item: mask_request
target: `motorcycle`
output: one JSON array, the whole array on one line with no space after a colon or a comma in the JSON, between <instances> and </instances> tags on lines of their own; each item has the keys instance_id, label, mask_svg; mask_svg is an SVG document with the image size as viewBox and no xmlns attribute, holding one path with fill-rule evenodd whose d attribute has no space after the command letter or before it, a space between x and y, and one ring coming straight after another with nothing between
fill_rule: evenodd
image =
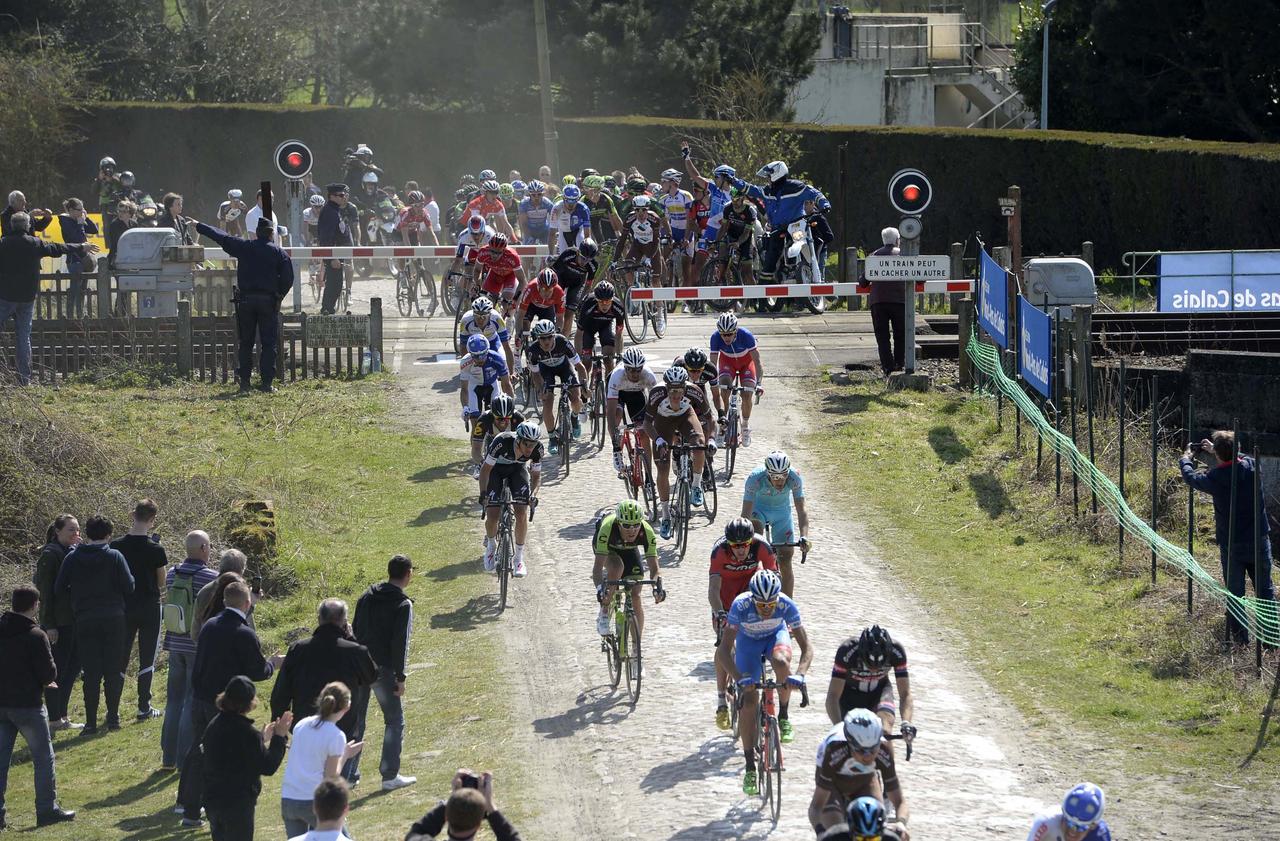
<instances>
[{"instance_id":1,"label":"motorcycle","mask_svg":"<svg viewBox=\"0 0 1280 841\"><path fill-rule=\"evenodd\" d=\"M399 216L398 212L390 202L380 204L376 211L376 215L369 216L366 228L366 243L372 246L388 246L398 244L399 237L396 231L396 226ZM398 277L399 269L396 259L389 258L385 260L387 270L392 278ZM367 263L372 271L374 261L370 259Z\"/></svg>"},{"instance_id":2,"label":"motorcycle","mask_svg":"<svg viewBox=\"0 0 1280 841\"><path fill-rule=\"evenodd\" d=\"M787 224L783 253L780 257L776 276L780 278L780 282L800 284L814 284L822 282L823 272L818 260L818 248L812 234L810 219L818 214L810 214ZM813 314L822 314L834 299L826 296L811 296L805 299L805 305Z\"/></svg>"}]
</instances>

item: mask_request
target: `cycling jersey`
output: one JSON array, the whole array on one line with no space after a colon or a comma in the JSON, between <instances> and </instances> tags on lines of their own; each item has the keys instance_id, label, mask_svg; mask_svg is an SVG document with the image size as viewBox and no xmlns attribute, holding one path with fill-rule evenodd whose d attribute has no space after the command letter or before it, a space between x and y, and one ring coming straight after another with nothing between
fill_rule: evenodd
<instances>
[{"instance_id":1,"label":"cycling jersey","mask_svg":"<svg viewBox=\"0 0 1280 841\"><path fill-rule=\"evenodd\" d=\"M740 210L735 207L732 202L724 208L722 218L722 227L724 231L724 237L731 241L736 241L743 236L747 231L753 227L758 218L755 207L751 203L744 202Z\"/></svg>"},{"instance_id":2,"label":"cycling jersey","mask_svg":"<svg viewBox=\"0 0 1280 841\"><path fill-rule=\"evenodd\" d=\"M653 528L649 522L643 520L636 538L631 543L624 540L621 533L621 527L616 521L616 514L610 513L600 519L595 533L594 548L595 553L601 555L619 554L629 550L641 550L645 557L657 561L657 540Z\"/></svg>"},{"instance_id":3,"label":"cycling jersey","mask_svg":"<svg viewBox=\"0 0 1280 841\"><path fill-rule=\"evenodd\" d=\"M500 378L508 375L508 370L503 356L491 348L479 361L469 353L460 359L460 379L466 384L473 386L491 386ZM476 412L477 416L482 412Z\"/></svg>"},{"instance_id":4,"label":"cycling jersey","mask_svg":"<svg viewBox=\"0 0 1280 841\"><path fill-rule=\"evenodd\" d=\"M503 297L508 299L513 298L519 282L515 272L521 268L520 258L508 248L496 253L492 248L486 247L479 250L474 262L487 271L481 285L481 291L486 294Z\"/></svg>"},{"instance_id":5,"label":"cycling jersey","mask_svg":"<svg viewBox=\"0 0 1280 841\"><path fill-rule=\"evenodd\" d=\"M656 199L658 205L662 207L674 235L677 230L683 233L687 228L689 212L693 204L693 196L686 190L677 190L675 194L663 191Z\"/></svg>"},{"instance_id":6,"label":"cycling jersey","mask_svg":"<svg viewBox=\"0 0 1280 841\"><path fill-rule=\"evenodd\" d=\"M706 185L710 199L710 203L704 235L709 242L716 239L725 207L731 203L731 197L727 191L717 186L714 182L709 180Z\"/></svg>"},{"instance_id":7,"label":"cycling jersey","mask_svg":"<svg viewBox=\"0 0 1280 841\"><path fill-rule=\"evenodd\" d=\"M565 201L561 201L555 203L549 215L549 222L557 230L564 234L577 233L585 226L589 231L591 223L590 212L587 206L580 201L567 208Z\"/></svg>"},{"instance_id":8,"label":"cycling jersey","mask_svg":"<svg viewBox=\"0 0 1280 841\"><path fill-rule=\"evenodd\" d=\"M773 486L764 467L756 467L744 482L744 502L753 502L752 518L769 526L772 541L778 543L796 543L791 504L792 500L802 500L804 496L802 479L796 470L790 468L786 482L780 490Z\"/></svg>"},{"instance_id":9,"label":"cycling jersey","mask_svg":"<svg viewBox=\"0 0 1280 841\"><path fill-rule=\"evenodd\" d=\"M751 351L756 350L758 346L755 338L751 332L742 327L738 327L732 341L727 344L719 332L713 333L710 339L710 352L720 354L720 367L723 368L725 359L738 361L745 359L749 361L751 357Z\"/></svg>"},{"instance_id":10,"label":"cycling jersey","mask_svg":"<svg viewBox=\"0 0 1280 841\"><path fill-rule=\"evenodd\" d=\"M457 247L455 257L462 257L466 254L466 262L469 263L475 260L477 255L477 250L484 248L495 233L494 228L487 227L477 236L473 235L469 228L465 228L457 237Z\"/></svg>"},{"instance_id":11,"label":"cycling jersey","mask_svg":"<svg viewBox=\"0 0 1280 841\"><path fill-rule=\"evenodd\" d=\"M551 267L556 273L560 285L565 291L565 308L573 311L577 308L581 292L588 280L594 277L598 270L598 266L595 260L590 260L583 266L579 266L577 261L578 253L576 249L570 248L561 253L553 263Z\"/></svg>"},{"instance_id":12,"label":"cycling jersey","mask_svg":"<svg viewBox=\"0 0 1280 841\"><path fill-rule=\"evenodd\" d=\"M660 219L655 213L645 210L637 210L628 215L624 223L624 239L636 245L650 247L656 244L660 225Z\"/></svg>"},{"instance_id":13,"label":"cycling jersey","mask_svg":"<svg viewBox=\"0 0 1280 841\"><path fill-rule=\"evenodd\" d=\"M516 448L518 439L514 431L508 430L494 436L486 452L485 463L500 468L510 468L514 466L528 466L535 472L540 470L540 462L544 452L541 442L537 443L531 453L526 456L518 455Z\"/></svg>"},{"instance_id":14,"label":"cycling jersey","mask_svg":"<svg viewBox=\"0 0 1280 841\"><path fill-rule=\"evenodd\" d=\"M491 223L495 217L505 216L506 211L503 202L497 198L490 198L482 194L471 200L464 209L460 221L465 226L472 215L481 215L487 223Z\"/></svg>"},{"instance_id":15,"label":"cycling jersey","mask_svg":"<svg viewBox=\"0 0 1280 841\"><path fill-rule=\"evenodd\" d=\"M577 326L583 333L581 348L592 349L598 337L601 348L607 347L611 348L616 346L615 325L618 332L622 330L625 318L625 314L620 302L615 298L610 301L607 309L602 312L594 299L587 305L580 308L577 317Z\"/></svg>"},{"instance_id":16,"label":"cycling jersey","mask_svg":"<svg viewBox=\"0 0 1280 841\"><path fill-rule=\"evenodd\" d=\"M615 399L619 397L620 392L635 392L646 393L657 385L657 378L654 372L647 368L642 368L639 379L632 380L628 377L626 367L619 363L609 375L606 387L606 398Z\"/></svg>"},{"instance_id":17,"label":"cycling jersey","mask_svg":"<svg viewBox=\"0 0 1280 841\"><path fill-rule=\"evenodd\" d=\"M1046 813L1036 817L1031 828L1027 841L1064 841L1066 828L1060 808L1050 813ZM1098 824L1082 837L1081 841L1111 841L1111 833L1105 820L1099 820Z\"/></svg>"},{"instance_id":18,"label":"cycling jersey","mask_svg":"<svg viewBox=\"0 0 1280 841\"><path fill-rule=\"evenodd\" d=\"M686 388L684 397L679 405L673 407L667 397L668 387L663 383L651 388L649 392L649 400L645 411L656 418L670 418L685 417L691 409L695 415L704 416L707 410L705 392L699 388Z\"/></svg>"},{"instance_id":19,"label":"cycling jersey","mask_svg":"<svg viewBox=\"0 0 1280 841\"><path fill-rule=\"evenodd\" d=\"M426 230L431 224L429 216L422 206L411 206L406 208L401 212L396 226L397 230L415 233Z\"/></svg>"},{"instance_id":20,"label":"cycling jersey","mask_svg":"<svg viewBox=\"0 0 1280 841\"><path fill-rule=\"evenodd\" d=\"M524 421L525 417L518 409L508 420L508 424L506 430L498 430L496 424L497 420L492 411L487 410L472 422L472 437L482 440L492 434L498 434L505 431L510 431Z\"/></svg>"},{"instance_id":21,"label":"cycling jersey","mask_svg":"<svg viewBox=\"0 0 1280 841\"><path fill-rule=\"evenodd\" d=\"M565 310L565 291L559 284L550 288L549 295L543 292L548 288L538 284L530 284L523 294L519 306L526 311L526 319L530 313L545 318L562 314Z\"/></svg>"},{"instance_id":22,"label":"cycling jersey","mask_svg":"<svg viewBox=\"0 0 1280 841\"><path fill-rule=\"evenodd\" d=\"M892 754L881 744L874 761L874 766L862 766L855 758L844 731L843 723L835 724L820 744L816 756L815 786L831 792L834 803L843 810L847 803L861 796L874 796L875 768L879 768L883 780L884 794L900 790Z\"/></svg>"},{"instance_id":23,"label":"cycling jersey","mask_svg":"<svg viewBox=\"0 0 1280 841\"><path fill-rule=\"evenodd\" d=\"M617 237L610 221L610 216L617 213L612 199L606 192L601 191L594 202L584 195L582 203L588 208L592 234L598 244Z\"/></svg>"},{"instance_id":24,"label":"cycling jersey","mask_svg":"<svg viewBox=\"0 0 1280 841\"><path fill-rule=\"evenodd\" d=\"M540 474L540 461L543 455L543 446L539 441L528 456L520 456L517 451L518 439L514 431L505 431L494 436L486 452L485 463L490 469L484 494L486 507L500 505L503 486L509 489L513 503L520 505L528 504L531 495L530 474L536 475Z\"/></svg>"},{"instance_id":25,"label":"cycling jersey","mask_svg":"<svg viewBox=\"0 0 1280 841\"><path fill-rule=\"evenodd\" d=\"M461 320L459 326L459 334L465 347L465 339L472 335L482 335L489 340L492 349L496 351L501 344L509 340L509 333L504 319L496 313L490 311L483 327L477 324L475 311L468 311Z\"/></svg>"},{"instance_id":26,"label":"cycling jersey","mask_svg":"<svg viewBox=\"0 0 1280 841\"><path fill-rule=\"evenodd\" d=\"M519 212L526 215L526 230L521 232L527 236L545 240L549 232L549 215L553 207L553 202L544 196L536 201L531 197L524 198L519 204Z\"/></svg>"},{"instance_id":27,"label":"cycling jersey","mask_svg":"<svg viewBox=\"0 0 1280 841\"><path fill-rule=\"evenodd\" d=\"M891 670L897 679L905 679L909 677L906 654L902 645L894 640L884 666L873 668L858 663L856 653L858 637L849 637L839 646L835 656L832 673L833 678L846 681L839 700L840 711L842 715L855 708L863 708L896 715L897 708L888 675Z\"/></svg>"},{"instance_id":28,"label":"cycling jersey","mask_svg":"<svg viewBox=\"0 0 1280 841\"><path fill-rule=\"evenodd\" d=\"M778 569L776 556L769 544L754 537L745 558L741 561L736 560L726 538L722 537L713 546L710 556L710 576L720 576L720 597L722 607L731 606L738 596L747 591L751 577L761 568L775 571Z\"/></svg>"},{"instance_id":29,"label":"cycling jersey","mask_svg":"<svg viewBox=\"0 0 1280 841\"><path fill-rule=\"evenodd\" d=\"M539 341L530 341L526 350L526 354L531 365L536 365L545 370L556 369L567 363L578 364L581 359L567 338L561 334L556 334L551 349L545 350Z\"/></svg>"},{"instance_id":30,"label":"cycling jersey","mask_svg":"<svg viewBox=\"0 0 1280 841\"><path fill-rule=\"evenodd\" d=\"M728 624L738 630L738 640L747 639L759 640L772 638L780 629L791 630L802 627L802 619L797 605L790 597L780 593L777 600L777 604L769 618L761 616L756 607L753 595L749 592L744 592L735 598L728 612Z\"/></svg>"}]
</instances>

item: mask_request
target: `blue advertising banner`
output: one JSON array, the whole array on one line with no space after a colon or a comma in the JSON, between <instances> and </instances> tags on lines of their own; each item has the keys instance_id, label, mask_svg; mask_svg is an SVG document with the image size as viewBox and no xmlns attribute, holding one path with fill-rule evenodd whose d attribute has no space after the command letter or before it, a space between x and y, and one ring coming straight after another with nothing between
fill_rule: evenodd
<instances>
[{"instance_id":1,"label":"blue advertising banner","mask_svg":"<svg viewBox=\"0 0 1280 841\"><path fill-rule=\"evenodd\" d=\"M1019 315L1020 337L1018 370L1021 378L1047 399L1052 399L1050 386L1052 326L1051 317L1019 295Z\"/></svg>"},{"instance_id":2,"label":"blue advertising banner","mask_svg":"<svg viewBox=\"0 0 1280 841\"><path fill-rule=\"evenodd\" d=\"M1005 349L1009 347L1007 328L1008 321L1007 290L1007 272L982 248L980 255L978 323L1000 347Z\"/></svg>"},{"instance_id":3,"label":"blue advertising banner","mask_svg":"<svg viewBox=\"0 0 1280 841\"><path fill-rule=\"evenodd\" d=\"M1161 312L1218 312L1280 310L1280 251L1186 252L1163 254L1159 257L1158 305Z\"/></svg>"}]
</instances>

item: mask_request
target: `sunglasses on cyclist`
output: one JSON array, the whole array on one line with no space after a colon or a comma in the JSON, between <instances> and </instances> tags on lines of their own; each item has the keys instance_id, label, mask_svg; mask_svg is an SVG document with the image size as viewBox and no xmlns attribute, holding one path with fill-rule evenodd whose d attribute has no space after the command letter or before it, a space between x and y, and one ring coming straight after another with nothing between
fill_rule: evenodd
<instances>
[{"instance_id":1,"label":"sunglasses on cyclist","mask_svg":"<svg viewBox=\"0 0 1280 841\"><path fill-rule=\"evenodd\" d=\"M767 601L763 601L752 599L758 611L772 611L777 607L778 603L777 599Z\"/></svg>"},{"instance_id":2,"label":"sunglasses on cyclist","mask_svg":"<svg viewBox=\"0 0 1280 841\"><path fill-rule=\"evenodd\" d=\"M1064 815L1063 820L1064 824L1070 829L1077 832L1086 832L1094 828L1096 824L1092 822L1088 823L1082 823L1074 820Z\"/></svg>"},{"instance_id":3,"label":"sunglasses on cyclist","mask_svg":"<svg viewBox=\"0 0 1280 841\"><path fill-rule=\"evenodd\" d=\"M728 545L735 548L746 547L752 543L752 539L748 539L743 541L728 541Z\"/></svg>"}]
</instances>

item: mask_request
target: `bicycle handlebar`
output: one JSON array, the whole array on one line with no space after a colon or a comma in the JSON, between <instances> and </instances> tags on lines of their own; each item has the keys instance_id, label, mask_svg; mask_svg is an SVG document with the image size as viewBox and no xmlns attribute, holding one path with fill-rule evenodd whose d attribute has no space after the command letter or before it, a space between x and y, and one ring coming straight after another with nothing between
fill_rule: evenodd
<instances>
[{"instance_id":1,"label":"bicycle handlebar","mask_svg":"<svg viewBox=\"0 0 1280 841\"><path fill-rule=\"evenodd\" d=\"M809 549L812 545L809 541L802 542L796 542L770 543L771 547L775 549L782 548L794 548L799 547L802 551L802 565L806 562Z\"/></svg>"},{"instance_id":2,"label":"bicycle handlebar","mask_svg":"<svg viewBox=\"0 0 1280 841\"><path fill-rule=\"evenodd\" d=\"M897 734L887 733L882 735L882 738L889 740L903 740L906 744L906 760L911 762L912 752L912 741L906 741L905 734L899 733Z\"/></svg>"},{"instance_id":3,"label":"bicycle handlebar","mask_svg":"<svg viewBox=\"0 0 1280 841\"><path fill-rule=\"evenodd\" d=\"M639 585L647 585L655 587L660 583L652 579L610 579L606 578L601 582L606 586Z\"/></svg>"}]
</instances>

